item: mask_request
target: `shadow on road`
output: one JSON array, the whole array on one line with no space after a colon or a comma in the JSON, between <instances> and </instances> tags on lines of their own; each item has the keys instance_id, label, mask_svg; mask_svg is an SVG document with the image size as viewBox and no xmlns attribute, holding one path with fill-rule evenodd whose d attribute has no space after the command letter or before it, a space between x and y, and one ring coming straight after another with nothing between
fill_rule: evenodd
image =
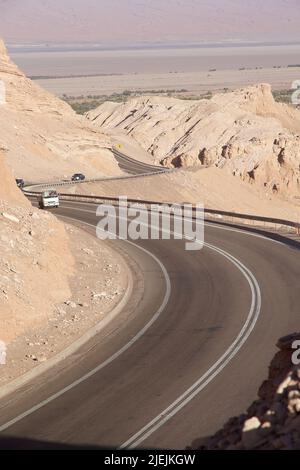
<instances>
[{"instance_id":1,"label":"shadow on road","mask_svg":"<svg viewBox=\"0 0 300 470\"><path fill-rule=\"evenodd\" d=\"M2 437L0 440L0 450L116 450L113 448L103 448L98 446L78 445L65 444L63 443L49 442L22 438Z\"/></svg>"}]
</instances>

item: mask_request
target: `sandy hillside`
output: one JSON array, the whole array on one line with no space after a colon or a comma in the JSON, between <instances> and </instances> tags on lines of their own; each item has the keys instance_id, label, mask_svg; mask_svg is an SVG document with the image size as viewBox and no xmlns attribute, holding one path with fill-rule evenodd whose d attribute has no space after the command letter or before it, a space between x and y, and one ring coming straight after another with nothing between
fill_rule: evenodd
<instances>
[{"instance_id":1,"label":"sandy hillside","mask_svg":"<svg viewBox=\"0 0 300 470\"><path fill-rule=\"evenodd\" d=\"M73 258L69 250L68 239L63 226L50 213L43 213L31 207L29 203L16 186L12 176L5 164L2 150L0 156L0 172L1 176L0 195L0 249L1 253L0 268L0 340L8 342L27 331L30 327L42 324L46 322L55 302L63 301L70 295L69 284L69 278L73 270Z\"/></svg>"},{"instance_id":2,"label":"sandy hillside","mask_svg":"<svg viewBox=\"0 0 300 470\"><path fill-rule=\"evenodd\" d=\"M70 177L74 172L82 172L91 177L96 176L119 174L120 171L110 151L110 139L97 130L92 128L86 120L76 114L67 104L45 91L25 76L9 58L4 44L0 39L0 124L1 128L0 145L8 150L7 160L16 177L21 177L30 181L43 180L43 181L55 178Z\"/></svg>"},{"instance_id":3,"label":"sandy hillside","mask_svg":"<svg viewBox=\"0 0 300 470\"><path fill-rule=\"evenodd\" d=\"M271 191L267 193L258 187L248 185L229 174L224 173L220 168L211 167L200 169L195 168L177 171L171 173L132 179L94 183L87 183L68 188L64 188L64 192L83 194L114 196L125 195L129 198L144 199L165 202L183 202L204 203L206 208L216 209L292 220L296 222L300 221L300 204L296 206L275 196Z\"/></svg>"},{"instance_id":4,"label":"sandy hillside","mask_svg":"<svg viewBox=\"0 0 300 470\"><path fill-rule=\"evenodd\" d=\"M87 118L97 127L104 131L124 131L143 146L156 160L166 166L181 167L208 165L220 168L227 173L238 177L251 184L255 183L266 192L272 192L292 199L299 194L300 168L300 112L290 106L276 103L273 98L270 85L262 84L244 89L216 95L210 100L186 101L173 98L153 97L142 97L133 99L124 104L106 103L87 114Z\"/></svg>"}]
</instances>

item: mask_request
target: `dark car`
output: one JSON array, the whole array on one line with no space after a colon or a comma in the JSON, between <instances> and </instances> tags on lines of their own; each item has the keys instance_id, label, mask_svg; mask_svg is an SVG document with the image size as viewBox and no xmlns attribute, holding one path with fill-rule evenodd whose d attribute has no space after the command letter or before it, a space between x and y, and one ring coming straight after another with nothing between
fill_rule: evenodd
<instances>
[{"instance_id":1,"label":"dark car","mask_svg":"<svg viewBox=\"0 0 300 470\"><path fill-rule=\"evenodd\" d=\"M17 185L20 189L24 188L25 184L24 180L19 178L15 180Z\"/></svg>"},{"instance_id":2,"label":"dark car","mask_svg":"<svg viewBox=\"0 0 300 470\"><path fill-rule=\"evenodd\" d=\"M71 179L73 181L81 181L85 180L85 175L84 175L80 173L76 174L74 174Z\"/></svg>"}]
</instances>

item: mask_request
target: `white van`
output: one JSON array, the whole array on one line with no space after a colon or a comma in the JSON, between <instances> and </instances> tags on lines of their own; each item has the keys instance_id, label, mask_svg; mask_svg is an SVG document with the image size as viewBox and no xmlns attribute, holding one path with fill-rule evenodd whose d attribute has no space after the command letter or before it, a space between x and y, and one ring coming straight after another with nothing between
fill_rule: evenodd
<instances>
[{"instance_id":1,"label":"white van","mask_svg":"<svg viewBox=\"0 0 300 470\"><path fill-rule=\"evenodd\" d=\"M50 189L49 190L43 191L39 198L39 207L42 209L49 207L59 207L59 196L56 190Z\"/></svg>"}]
</instances>

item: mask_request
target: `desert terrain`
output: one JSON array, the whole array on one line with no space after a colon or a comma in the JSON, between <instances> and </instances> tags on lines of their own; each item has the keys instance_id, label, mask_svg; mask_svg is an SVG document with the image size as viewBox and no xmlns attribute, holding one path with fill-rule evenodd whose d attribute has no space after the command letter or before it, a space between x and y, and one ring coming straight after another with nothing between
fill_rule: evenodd
<instances>
[{"instance_id":1,"label":"desert terrain","mask_svg":"<svg viewBox=\"0 0 300 470\"><path fill-rule=\"evenodd\" d=\"M141 145L146 152L151 155L155 162L171 168L210 167L212 172L217 168L223 171L215 173L221 176L222 172L235 177L256 188L268 198L277 195L297 205L299 194L300 111L289 105L275 102L269 84L262 84L231 92L217 94L208 100L187 101L171 98L153 97L149 96L133 98L126 103L105 103L96 109L89 112L86 116L93 124L103 132L122 132Z\"/></svg>"},{"instance_id":2,"label":"desert terrain","mask_svg":"<svg viewBox=\"0 0 300 470\"><path fill-rule=\"evenodd\" d=\"M24 333L25 329L32 324L45 322L56 299L62 300L70 295L68 278L72 275L74 262L68 244L68 239L64 227L50 214L41 214L35 210L17 188L10 172L6 167L2 151L1 156L1 177L2 181L0 190L1 204L1 250L2 254L1 267L1 339L7 342ZM45 297L41 297L39 292L45 292Z\"/></svg>"},{"instance_id":3,"label":"desert terrain","mask_svg":"<svg viewBox=\"0 0 300 470\"><path fill-rule=\"evenodd\" d=\"M0 340L5 342L7 349L7 362L0 379L1 385L23 374L56 354L102 320L118 302L124 291L129 274L122 257L81 228L70 227L57 219L54 215L34 208L16 185L13 174L32 180L46 181L55 178L61 179L64 172L69 175L78 167L86 169L91 175L120 174L119 170L109 150L109 139L82 123L70 107L30 82L10 60L1 42L0 69L0 78L5 84L5 100L0 106L1 135L0 162L0 245L1 251L0 274L0 317L1 331Z\"/></svg>"},{"instance_id":4,"label":"desert terrain","mask_svg":"<svg viewBox=\"0 0 300 470\"><path fill-rule=\"evenodd\" d=\"M152 45L152 47L102 48L96 45L50 45L46 46L30 45L24 46L11 44L10 49L13 58L25 73L45 89L62 98L82 114L108 100L119 102L128 100L131 95L146 95L171 96L183 99L199 99L204 96L251 85L255 83L269 83L280 101L284 92L284 100L291 101L290 91L293 83L299 79L299 43L287 44L241 43L231 44L226 42L217 44L200 44L163 47Z\"/></svg>"},{"instance_id":5,"label":"desert terrain","mask_svg":"<svg viewBox=\"0 0 300 470\"><path fill-rule=\"evenodd\" d=\"M204 357L210 367L213 356L220 357L224 349L213 336L225 332L226 322L230 323L230 334L223 337L225 346L240 332L240 312L249 309L250 293L258 314L261 300L258 282L251 284L235 261L229 268L231 254L214 247L203 252L199 258L180 253L178 245L153 243L153 250L168 266L174 289L168 289L168 271L158 259L143 248L136 261L112 245L94 239L95 227L87 227L95 215L91 206L65 206L59 218L32 206L15 184L14 176L34 182L69 179L73 172L82 171L89 177L122 176L126 178L64 187L64 192L89 195L120 196L171 202L202 202L209 208L299 221L300 141L300 110L274 102L270 84L262 83L216 94L209 99L186 100L151 95L134 97L125 103L107 102L83 116L77 115L67 104L32 81L12 62L2 41L0 47L0 80L4 83L5 99L0 103L1 145L0 168L0 249L1 340L7 344L7 365L0 379L0 385L6 384L52 359L101 323L125 296L128 286L133 284L133 307L141 314L132 319L125 311L125 327L114 330L118 350L110 358L117 358L135 342L134 350L114 362L111 376L99 376L99 395L89 396L89 426L83 437L88 444L99 439L99 423L104 423L104 437L112 431L112 442L122 440L118 434L120 427L119 402L127 425L130 417L141 411L141 429L144 424L145 407L140 398L155 398L154 408L146 410L149 421L159 412L162 417L160 400L163 393L165 406L169 406L170 396L176 401L179 389L186 390L199 375L199 358ZM289 448L299 441L299 369L290 367L291 337L278 342L281 351L271 364L269 380L259 390L259 399L242 415L230 421L213 437L193 442L193 448ZM293 287L299 273L294 242L293 249L260 237L244 237L236 230L219 232L211 225L208 230L213 240L227 250L234 251L255 269L264 288L264 331L252 333L253 343L264 359L264 334L268 335L266 355L270 357L276 333L283 323L282 308L286 308L287 328L297 324L298 291ZM115 145L135 159L175 170L169 173L131 178L120 170L111 150ZM84 382L82 390L74 388L71 402L65 395L59 430L51 423L52 438L69 431L75 414L79 424L86 419L84 407L73 406L73 401L82 405L84 394L91 391ZM100 366L97 352L101 345L95 343L80 356L80 361L92 359L90 369ZM73 386L78 375L73 363L68 370ZM202 342L209 351L209 344L216 348L211 356L198 347ZM173 360L180 344L185 344L180 353L183 362ZM226 375L223 386L232 390L232 380ZM149 331L143 343L139 335L154 325L155 330ZM153 383L147 367L160 375ZM165 308L171 310L161 318L153 324ZM192 362L189 378L185 376L186 367ZM64 413L70 413L72 420L64 422ZM72 436L77 444L79 425ZM255 363L250 372L257 381ZM249 374L242 363L238 372ZM47 409L41 406L41 423ZM72 223L66 213L78 217ZM124 370L130 375L130 381L124 380ZM143 294L139 297L134 290L138 286ZM259 363L259 376L266 371ZM212 308L214 316L205 318ZM247 317L242 333L250 322ZM142 394L135 384L142 384ZM124 389L129 393L112 393Z\"/></svg>"},{"instance_id":6,"label":"desert terrain","mask_svg":"<svg viewBox=\"0 0 300 470\"><path fill-rule=\"evenodd\" d=\"M97 176L109 175L118 173L118 167L109 150L110 142L107 137L89 126L65 103L50 94L28 79L11 60L8 55L4 43L0 41L0 79L4 86L5 94L5 103L0 108L0 118L1 128L0 145L7 150L7 162L16 177L23 178L29 181L48 181L54 178L71 177L73 173L82 172L91 176Z\"/></svg>"},{"instance_id":7,"label":"desert terrain","mask_svg":"<svg viewBox=\"0 0 300 470\"><path fill-rule=\"evenodd\" d=\"M289 89L293 81L299 79L299 60L300 46L296 43L287 44L241 43L232 44L228 43L172 46L167 47L156 45L140 47L105 48L80 45L67 47L59 46L55 47L19 46L11 45L10 49L13 59L29 77L33 77L46 89L60 96L64 94L71 96L106 95L121 93L125 90L143 92L164 90L172 94L184 90L183 96L187 94L200 95L207 92L221 91L225 88L233 89L261 82L270 83L274 89Z\"/></svg>"},{"instance_id":8,"label":"desert terrain","mask_svg":"<svg viewBox=\"0 0 300 470\"><path fill-rule=\"evenodd\" d=\"M261 82L270 83L274 90L289 90L294 80L299 80L300 72L300 67L288 67L275 68L267 68L235 70L222 70L194 72L173 72L151 74L139 73L86 76L62 78L40 78L34 79L38 84L50 92L61 97L65 95L77 98L86 98L91 95L104 95L109 96L115 93L120 94L127 90L147 94L150 90L158 94L165 94L178 95L184 98L200 96L209 92L219 92L225 89L231 90Z\"/></svg>"},{"instance_id":9,"label":"desert terrain","mask_svg":"<svg viewBox=\"0 0 300 470\"><path fill-rule=\"evenodd\" d=\"M271 193L266 193L258 188L251 187L232 176L217 168L197 169L193 168L186 170L182 170L173 173L154 176L146 176L134 180L124 179L121 184L117 181L112 181L82 184L75 187L65 187L63 192L74 194L111 196L112 197L125 196L129 198L163 202L185 202L194 203L203 202L206 208L215 209L261 216L287 219L295 222L299 222L300 210L299 204L292 204ZM214 188L218 188L217 192Z\"/></svg>"},{"instance_id":10,"label":"desert terrain","mask_svg":"<svg viewBox=\"0 0 300 470\"><path fill-rule=\"evenodd\" d=\"M0 118L2 126L1 145L11 171L17 176L32 181L60 180L77 170L85 171L88 176L118 176L122 174L110 150L114 146L118 145L132 157L147 162L182 168L172 173L146 177L132 181L128 179L66 187L64 191L72 193L112 196L126 195L133 198L178 202L202 202L209 208L299 220L299 169L298 154L300 122L300 112L288 106L273 102L270 85L260 85L228 93L218 94L209 100L181 100L173 98L142 96L121 104L108 102L84 116L78 116L67 104L42 89L24 75L8 56L5 46L1 42L0 77L6 88L5 104L0 106ZM56 306L71 295L70 279L74 268L75 259L71 249L72 230L67 229L68 234L52 215L44 214L39 216L15 187L11 174L3 160L1 172L7 179L1 193L3 210L13 216L5 221L7 230L11 230L10 247L14 247L13 233L18 224L26 227L25 237L32 243L32 233L38 232L40 240L49 225L60 235L63 256L58 263L48 263L59 267L66 264L70 268L61 273L60 294L54 289ZM15 318L4 311L3 318L10 317L6 327L6 340L18 338L24 330L22 315L16 309ZM49 261L39 261L38 256L52 258L51 244L47 253L40 251L36 243L35 269L42 269ZM48 319L55 298L49 300L49 310L43 309L43 318ZM51 273L47 268L44 279L41 275L38 282L47 282ZM14 266L12 272L18 273L19 266ZM4 297L9 295L4 286ZM32 310L40 311L38 304ZM33 276L25 282L33 282ZM3 243L8 237L4 233Z\"/></svg>"}]
</instances>

